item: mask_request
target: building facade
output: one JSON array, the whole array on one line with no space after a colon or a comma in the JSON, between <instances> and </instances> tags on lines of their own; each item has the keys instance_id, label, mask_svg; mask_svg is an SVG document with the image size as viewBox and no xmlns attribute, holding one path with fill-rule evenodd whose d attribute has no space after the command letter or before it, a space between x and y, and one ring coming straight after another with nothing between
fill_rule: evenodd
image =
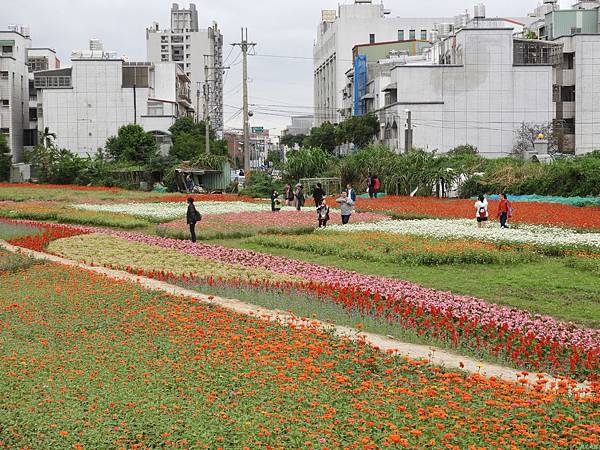
<instances>
[{"instance_id":1,"label":"building facade","mask_svg":"<svg viewBox=\"0 0 600 450\"><path fill-rule=\"evenodd\" d=\"M38 128L41 133L47 127L51 133L56 134L56 145L60 148L66 148L81 156L94 155L99 148L104 148L108 138L117 134L120 126L137 123L156 137L163 151L167 151L170 144L169 128L179 116L194 115L190 89L190 80L177 64L171 63L129 62L117 57L115 53L101 50L92 50L72 53L72 67L34 72L34 86L38 91Z\"/></svg>"},{"instance_id":2,"label":"building facade","mask_svg":"<svg viewBox=\"0 0 600 450\"><path fill-rule=\"evenodd\" d=\"M171 12L171 29L161 30L157 21L146 30L147 50L147 60L154 63L174 62L181 68L191 81L192 94L198 119L203 120L205 112L205 104L208 103L208 116L212 126L220 136L223 131L223 37L216 23L206 29L199 29L198 12L194 3L190 4L189 9L181 9L178 4L174 2ZM205 93L208 98L205 102Z\"/></svg>"},{"instance_id":3,"label":"building facade","mask_svg":"<svg viewBox=\"0 0 600 450\"><path fill-rule=\"evenodd\" d=\"M303 115L299 116L291 116L291 125L289 125L283 130L282 135L284 136L288 136L309 135L311 130L314 125L314 115Z\"/></svg>"},{"instance_id":4,"label":"building facade","mask_svg":"<svg viewBox=\"0 0 600 450\"><path fill-rule=\"evenodd\" d=\"M7 31L0 31L0 131L7 139L14 162L21 162L23 157L25 130L29 128L29 73L27 63L27 52L31 45L29 31L26 27L10 26Z\"/></svg>"},{"instance_id":5,"label":"building facade","mask_svg":"<svg viewBox=\"0 0 600 450\"><path fill-rule=\"evenodd\" d=\"M503 26L503 21L480 19L472 22L452 35L435 43L428 63L396 65L391 71L391 82L383 91L387 93L386 106L378 111L387 140L401 151L406 151L407 140L403 137L410 113L411 118L413 147L446 152L455 147L466 144L474 145L484 157L499 157L509 154L514 147L517 130L522 123L551 123L555 115L552 93L553 79L553 67L560 63L562 47L556 44L514 38L514 29Z\"/></svg>"},{"instance_id":6,"label":"building facade","mask_svg":"<svg viewBox=\"0 0 600 450\"><path fill-rule=\"evenodd\" d=\"M322 16L313 50L314 68L314 91L315 123L317 127L327 121L334 123L340 122L343 99L342 91L346 84L346 72L353 64L353 49L355 45L365 43L374 43L403 40L429 40L432 32L441 24L453 28L456 18L410 18L392 17L382 4L374 4L369 0L356 0L351 4L340 5L338 11L322 11Z\"/></svg>"}]
</instances>

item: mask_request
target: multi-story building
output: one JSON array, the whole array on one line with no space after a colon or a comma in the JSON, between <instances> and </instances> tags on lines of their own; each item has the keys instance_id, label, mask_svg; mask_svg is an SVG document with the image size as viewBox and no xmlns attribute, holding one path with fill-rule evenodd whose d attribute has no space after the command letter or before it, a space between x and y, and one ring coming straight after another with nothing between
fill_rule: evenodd
<instances>
[{"instance_id":1,"label":"multi-story building","mask_svg":"<svg viewBox=\"0 0 600 450\"><path fill-rule=\"evenodd\" d=\"M27 61L27 50L32 46L28 28L17 26L10 26L7 31L0 31L0 132L6 136L13 158L13 162L21 162L23 158L24 140L24 130L29 127L29 79Z\"/></svg>"},{"instance_id":2,"label":"multi-story building","mask_svg":"<svg viewBox=\"0 0 600 450\"><path fill-rule=\"evenodd\" d=\"M195 103L198 120L204 119L205 109L205 91L208 98L208 116L212 126L221 136L223 131L223 56L222 51L223 37L216 23L206 29L199 29L198 12L194 3L190 4L189 9L181 9L178 4L174 2L171 12L171 29L161 30L157 21L146 31L147 49L147 60L154 63L167 62L175 62L191 80L192 91Z\"/></svg>"},{"instance_id":3,"label":"multi-story building","mask_svg":"<svg viewBox=\"0 0 600 450\"><path fill-rule=\"evenodd\" d=\"M314 125L314 115L303 115L299 116L291 116L291 124L284 129L282 133L283 136L291 136L306 135L310 134L310 132Z\"/></svg>"},{"instance_id":4,"label":"multi-story building","mask_svg":"<svg viewBox=\"0 0 600 450\"><path fill-rule=\"evenodd\" d=\"M346 85L346 72L354 63L352 48L356 45L367 42L371 44L390 41L407 40L429 40L432 32L441 24L447 28L453 28L456 20L465 20L461 17L457 18L413 18L391 17L389 11L384 8L383 4L375 4L370 0L356 0L351 4L340 5L338 11L330 10L322 11L322 19L318 29L313 51L314 65L314 94L315 122L317 126L327 121L336 123L340 120L343 101L342 91Z\"/></svg>"},{"instance_id":5,"label":"multi-story building","mask_svg":"<svg viewBox=\"0 0 600 450\"><path fill-rule=\"evenodd\" d=\"M38 104L37 91L34 85L34 73L40 71L60 69L60 62L54 49L46 48L29 48L27 52L27 63L29 70L29 124L24 131L24 148L30 148L39 143L38 116Z\"/></svg>"},{"instance_id":6,"label":"multi-story building","mask_svg":"<svg viewBox=\"0 0 600 450\"><path fill-rule=\"evenodd\" d=\"M517 130L522 123L550 123L554 117L554 105L552 100L553 68L562 61L562 45L555 43L517 38L511 23L503 19L485 19L483 8L479 8L473 20L451 35L435 42L428 61L395 65L392 69L390 84L382 89L386 94L385 106L379 110L380 119L385 129L386 140L404 152L411 141L403 138L409 114L411 118L413 147L445 152L459 145L468 144L475 145L483 156L496 157L509 154L514 147Z\"/></svg>"},{"instance_id":7,"label":"multi-story building","mask_svg":"<svg viewBox=\"0 0 600 450\"><path fill-rule=\"evenodd\" d=\"M571 10L552 10L545 15L544 19L535 31L542 39L562 45L563 49L561 64L555 67L554 76L555 132L558 138L558 145L561 150L582 154L600 149L600 1L584 1L576 3Z\"/></svg>"},{"instance_id":8,"label":"multi-story building","mask_svg":"<svg viewBox=\"0 0 600 450\"><path fill-rule=\"evenodd\" d=\"M38 91L39 116L38 127L41 132L46 127L56 135L56 146L66 148L80 155L94 155L99 148L104 147L108 138L116 135L121 126L136 123L156 136L163 151L167 151L170 144L169 128L179 116L194 115L190 91L190 80L180 67L174 63L129 62L119 57L113 52L106 52L94 42L91 47L96 49L72 53L72 67L34 72L34 86Z\"/></svg>"}]
</instances>

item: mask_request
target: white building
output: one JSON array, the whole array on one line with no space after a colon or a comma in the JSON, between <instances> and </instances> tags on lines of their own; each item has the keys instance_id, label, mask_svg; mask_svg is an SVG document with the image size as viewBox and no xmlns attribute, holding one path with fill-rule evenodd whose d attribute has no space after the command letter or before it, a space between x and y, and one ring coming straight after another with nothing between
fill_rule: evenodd
<instances>
[{"instance_id":1,"label":"white building","mask_svg":"<svg viewBox=\"0 0 600 450\"><path fill-rule=\"evenodd\" d=\"M559 146L564 151L572 151L579 155L600 149L600 1L584 1L576 3L571 10L553 10L547 13L536 31L542 39L561 44L563 48L563 58L561 64L555 68L554 74L555 130L559 138Z\"/></svg>"},{"instance_id":2,"label":"white building","mask_svg":"<svg viewBox=\"0 0 600 450\"><path fill-rule=\"evenodd\" d=\"M23 157L24 141L24 130L29 127L29 79L27 61L27 51L31 46L28 27L10 26L8 31L0 31L0 132L6 136L13 158L13 162L21 162Z\"/></svg>"},{"instance_id":3,"label":"white building","mask_svg":"<svg viewBox=\"0 0 600 450\"><path fill-rule=\"evenodd\" d=\"M216 23L206 29L199 29L198 12L194 3L190 4L189 9L180 9L178 4L174 2L171 12L171 29L161 30L157 21L146 31L147 49L147 60L154 63L167 62L174 62L178 64L191 81L192 92L198 118L202 120L204 116L204 91L208 89L208 109L211 126L220 134L223 130L223 69L219 69L223 64L222 48L223 44L223 37ZM208 77L208 82L205 88L205 83Z\"/></svg>"},{"instance_id":4,"label":"white building","mask_svg":"<svg viewBox=\"0 0 600 450\"><path fill-rule=\"evenodd\" d=\"M346 84L346 71L353 66L353 47L358 44L417 39L428 40L438 24L443 24L447 28L454 28L455 22L461 18L412 18L392 17L382 4L373 4L371 0L356 0L351 4L339 5L338 11L322 11L322 19L318 29L313 51L314 63L314 91L315 123L317 127L327 121L336 123L341 119L340 110L343 106L342 91Z\"/></svg>"},{"instance_id":5,"label":"white building","mask_svg":"<svg viewBox=\"0 0 600 450\"><path fill-rule=\"evenodd\" d=\"M311 130L314 125L314 115L303 115L299 116L291 116L291 125L288 125L282 132L283 136L309 135Z\"/></svg>"},{"instance_id":6,"label":"white building","mask_svg":"<svg viewBox=\"0 0 600 450\"><path fill-rule=\"evenodd\" d=\"M523 122L536 123L552 122L555 114L552 96L553 76L553 65L560 64L562 47L548 42L513 38L514 29L506 27L506 21L478 17L454 34L435 43L429 63L404 64L395 66L391 71L391 83L385 88L387 105L378 112L388 134L386 139L403 151L407 145L403 136L410 110L413 129L413 147L445 152L459 145L470 144L476 146L482 156L497 157L511 153L515 142L515 131Z\"/></svg>"},{"instance_id":7,"label":"white building","mask_svg":"<svg viewBox=\"0 0 600 450\"><path fill-rule=\"evenodd\" d=\"M98 149L104 147L108 138L116 135L121 126L136 123L155 135L166 151L170 143L169 128L179 116L193 115L193 107L190 97L190 80L177 64L172 63L126 62L114 53L101 50L92 50L72 53L72 67L38 72L34 74L34 85L38 92L39 112L38 127L41 132L46 127L57 135L56 145L83 156L95 154Z\"/></svg>"}]
</instances>

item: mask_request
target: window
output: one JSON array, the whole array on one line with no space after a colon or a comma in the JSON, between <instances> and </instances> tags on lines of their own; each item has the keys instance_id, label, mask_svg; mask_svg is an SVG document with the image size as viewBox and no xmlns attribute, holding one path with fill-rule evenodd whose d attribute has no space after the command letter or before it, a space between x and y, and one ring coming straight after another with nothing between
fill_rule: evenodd
<instances>
[{"instance_id":1,"label":"window","mask_svg":"<svg viewBox=\"0 0 600 450\"><path fill-rule=\"evenodd\" d=\"M28 60L27 64L30 72L42 71L43 70L48 70L49 67L48 58L44 57L29 57Z\"/></svg>"},{"instance_id":2,"label":"window","mask_svg":"<svg viewBox=\"0 0 600 450\"><path fill-rule=\"evenodd\" d=\"M10 101L7 99L2 99L1 101L0 99L0 104L3 106L8 106L10 105Z\"/></svg>"},{"instance_id":3,"label":"window","mask_svg":"<svg viewBox=\"0 0 600 450\"><path fill-rule=\"evenodd\" d=\"M11 46L7 46L3 45L2 48L2 53L5 55L12 55L13 51L13 47Z\"/></svg>"},{"instance_id":4,"label":"window","mask_svg":"<svg viewBox=\"0 0 600 450\"><path fill-rule=\"evenodd\" d=\"M34 79L35 88L43 89L44 88L71 88L71 76L36 76Z\"/></svg>"},{"instance_id":5,"label":"window","mask_svg":"<svg viewBox=\"0 0 600 450\"><path fill-rule=\"evenodd\" d=\"M169 60L169 56L168 54L165 54L161 55L161 61L166 62L170 61Z\"/></svg>"},{"instance_id":6,"label":"window","mask_svg":"<svg viewBox=\"0 0 600 450\"><path fill-rule=\"evenodd\" d=\"M138 88L145 88L149 87L149 69L147 66L135 67L137 66L132 67L124 66L122 71L123 77L123 88L133 88L134 84Z\"/></svg>"},{"instance_id":7,"label":"window","mask_svg":"<svg viewBox=\"0 0 600 450\"><path fill-rule=\"evenodd\" d=\"M9 76L9 72L7 71L0 71L0 79L4 80L8 80Z\"/></svg>"},{"instance_id":8,"label":"window","mask_svg":"<svg viewBox=\"0 0 600 450\"><path fill-rule=\"evenodd\" d=\"M148 102L148 116L163 116L164 114L164 107L163 103L159 102Z\"/></svg>"},{"instance_id":9,"label":"window","mask_svg":"<svg viewBox=\"0 0 600 450\"><path fill-rule=\"evenodd\" d=\"M0 134L4 134L6 135L10 134L10 129L8 128L0 128Z\"/></svg>"},{"instance_id":10,"label":"window","mask_svg":"<svg viewBox=\"0 0 600 450\"><path fill-rule=\"evenodd\" d=\"M161 42L163 43L167 43L168 41L168 36L161 36Z\"/></svg>"},{"instance_id":11,"label":"window","mask_svg":"<svg viewBox=\"0 0 600 450\"><path fill-rule=\"evenodd\" d=\"M29 120L32 121L37 121L38 118L37 113L37 108L29 108Z\"/></svg>"},{"instance_id":12,"label":"window","mask_svg":"<svg viewBox=\"0 0 600 450\"><path fill-rule=\"evenodd\" d=\"M564 53L563 56L563 65L564 69L569 70L575 69L574 68L574 58L575 54L573 53Z\"/></svg>"},{"instance_id":13,"label":"window","mask_svg":"<svg viewBox=\"0 0 600 450\"><path fill-rule=\"evenodd\" d=\"M398 40L401 41L405 40L405 37L404 30L398 30Z\"/></svg>"},{"instance_id":14,"label":"window","mask_svg":"<svg viewBox=\"0 0 600 450\"><path fill-rule=\"evenodd\" d=\"M561 101L566 102L574 102L576 93L575 92L575 86L562 86L561 91Z\"/></svg>"},{"instance_id":15,"label":"window","mask_svg":"<svg viewBox=\"0 0 600 450\"><path fill-rule=\"evenodd\" d=\"M421 30L421 38L419 39L423 40L427 40L427 36L428 34L427 30Z\"/></svg>"},{"instance_id":16,"label":"window","mask_svg":"<svg viewBox=\"0 0 600 450\"><path fill-rule=\"evenodd\" d=\"M375 42L375 34L370 34L369 37L369 42L370 44L374 44Z\"/></svg>"},{"instance_id":17,"label":"window","mask_svg":"<svg viewBox=\"0 0 600 450\"><path fill-rule=\"evenodd\" d=\"M416 31L414 30L410 30L409 33L409 39L411 40L415 40L416 38Z\"/></svg>"}]
</instances>

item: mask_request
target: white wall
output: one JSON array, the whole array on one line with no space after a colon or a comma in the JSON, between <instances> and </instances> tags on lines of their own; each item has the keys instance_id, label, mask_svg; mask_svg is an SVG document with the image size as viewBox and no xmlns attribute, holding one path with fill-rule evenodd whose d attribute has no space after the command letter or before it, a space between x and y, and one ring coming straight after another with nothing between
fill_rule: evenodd
<instances>
[{"instance_id":1,"label":"white wall","mask_svg":"<svg viewBox=\"0 0 600 450\"><path fill-rule=\"evenodd\" d=\"M576 88L575 117L575 144L576 154L584 154L600 149L600 35L582 35L573 37L575 50L575 84Z\"/></svg>"},{"instance_id":2,"label":"white wall","mask_svg":"<svg viewBox=\"0 0 600 450\"><path fill-rule=\"evenodd\" d=\"M398 105L394 107L402 125L406 122L406 109L411 110L414 127L413 144L417 147L445 152L459 145L468 144L475 145L483 156L498 157L510 153L514 145L515 131L522 122L552 122L554 115L554 106L552 102L552 66L534 66L520 67L512 65L512 30L462 30L457 35L457 45L464 49L464 66L425 65L421 66L397 66L392 72L392 80L398 84ZM401 143L404 148L404 140L401 136Z\"/></svg>"}]
</instances>

